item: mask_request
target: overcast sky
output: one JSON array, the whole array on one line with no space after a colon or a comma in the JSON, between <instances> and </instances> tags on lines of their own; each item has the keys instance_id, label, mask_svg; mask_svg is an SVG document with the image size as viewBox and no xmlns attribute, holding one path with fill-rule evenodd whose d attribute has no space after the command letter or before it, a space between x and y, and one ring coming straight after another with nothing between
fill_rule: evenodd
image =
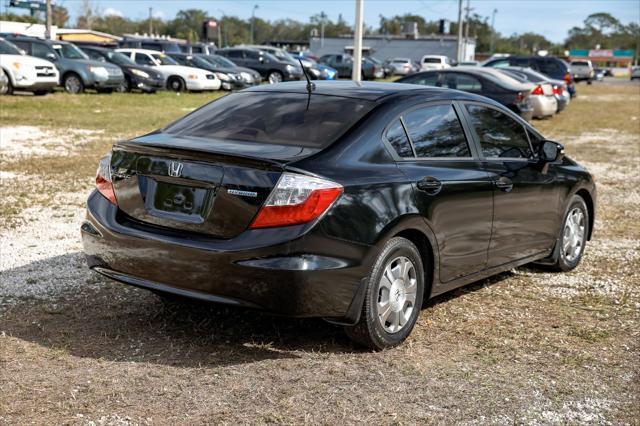
<instances>
[{"instance_id":1,"label":"overcast sky","mask_svg":"<svg viewBox=\"0 0 640 426\"><path fill-rule=\"evenodd\" d=\"M542 34L554 42L562 42L571 27L578 25L590 14L596 12L608 12L626 24L631 21L640 22L640 0L475 0L471 0L470 4L474 12L484 16L491 16L492 10L497 9L495 24L496 30L505 35L530 31ZM254 5L258 5L255 16L269 20L288 18L306 22L310 16L323 11L334 21L340 13L349 23L353 23L356 3L352 0L185 0L178 1L162 0L92 0L103 14L119 14L134 19L143 19L148 16L149 7L153 7L154 15L167 19L173 18L178 10L196 8L205 10L215 17L224 14L247 18L251 16ZM429 21L444 18L456 21L458 0L364 0L365 23L370 26L377 27L379 22L379 15L389 16L411 13L419 14ZM81 0L53 0L69 9L73 23L81 7ZM2 11L6 9L4 0L2 2Z\"/></svg>"}]
</instances>

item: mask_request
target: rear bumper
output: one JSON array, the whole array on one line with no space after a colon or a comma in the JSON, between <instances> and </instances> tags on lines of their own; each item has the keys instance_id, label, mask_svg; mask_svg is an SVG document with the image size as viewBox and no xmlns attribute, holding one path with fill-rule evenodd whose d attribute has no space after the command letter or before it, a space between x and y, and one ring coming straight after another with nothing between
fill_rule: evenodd
<instances>
[{"instance_id":1,"label":"rear bumper","mask_svg":"<svg viewBox=\"0 0 640 426\"><path fill-rule=\"evenodd\" d=\"M555 96L548 96L538 95L536 96L532 96L531 102L533 110L533 117L539 118L544 117L550 116L556 113L558 106Z\"/></svg>"},{"instance_id":2,"label":"rear bumper","mask_svg":"<svg viewBox=\"0 0 640 426\"><path fill-rule=\"evenodd\" d=\"M210 238L199 235L188 236L137 223L125 217L101 195L94 191L89 198L87 205L87 217L81 228L83 244L89 267L100 273L118 281L140 287L202 300L255 308L277 314L300 317L323 317L352 323L360 313L363 279L369 274L365 260L370 248L313 234L313 230L300 236L301 227L291 227L246 231L234 238L226 240Z\"/></svg>"}]
</instances>

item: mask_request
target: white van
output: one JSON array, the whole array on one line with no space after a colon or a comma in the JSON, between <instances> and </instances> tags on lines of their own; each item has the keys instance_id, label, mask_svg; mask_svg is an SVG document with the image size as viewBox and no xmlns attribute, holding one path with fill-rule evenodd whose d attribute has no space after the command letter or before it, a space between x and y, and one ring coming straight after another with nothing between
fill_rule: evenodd
<instances>
[{"instance_id":1,"label":"white van","mask_svg":"<svg viewBox=\"0 0 640 426\"><path fill-rule=\"evenodd\" d=\"M419 69L422 71L436 70L450 68L451 66L451 62L447 56L439 55L424 55L421 60L420 63L421 68Z\"/></svg>"}]
</instances>

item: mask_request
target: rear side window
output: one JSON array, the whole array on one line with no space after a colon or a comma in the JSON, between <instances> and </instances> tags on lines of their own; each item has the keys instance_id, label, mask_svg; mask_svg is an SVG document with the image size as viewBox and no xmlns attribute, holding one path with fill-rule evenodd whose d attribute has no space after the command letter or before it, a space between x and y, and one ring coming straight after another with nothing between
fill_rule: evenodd
<instances>
[{"instance_id":1,"label":"rear side window","mask_svg":"<svg viewBox=\"0 0 640 426\"><path fill-rule=\"evenodd\" d=\"M477 134L480 141L483 156L490 158L530 158L532 154L526 132L523 126L519 123L499 110L482 106L468 104L466 107L473 126Z\"/></svg>"},{"instance_id":2,"label":"rear side window","mask_svg":"<svg viewBox=\"0 0 640 426\"><path fill-rule=\"evenodd\" d=\"M436 86L438 81L438 73L430 73L428 74L420 74L403 80L403 83L407 83L414 84L429 86Z\"/></svg>"},{"instance_id":3,"label":"rear side window","mask_svg":"<svg viewBox=\"0 0 640 426\"><path fill-rule=\"evenodd\" d=\"M327 147L367 114L374 107L375 103L357 99L312 94L307 111L308 94L268 92L246 92L230 94L210 103L165 128L166 133L182 136L215 139L223 139L305 147L321 149Z\"/></svg>"},{"instance_id":4,"label":"rear side window","mask_svg":"<svg viewBox=\"0 0 640 426\"><path fill-rule=\"evenodd\" d=\"M470 92L479 92L482 90L482 86L479 80L472 76L466 74L454 73L444 73L444 82L443 86L451 89L455 89Z\"/></svg>"},{"instance_id":5,"label":"rear side window","mask_svg":"<svg viewBox=\"0 0 640 426\"><path fill-rule=\"evenodd\" d=\"M470 157L470 151L463 130L452 104L430 106L415 110L407 114L403 117L410 139L413 144L417 157L437 158L444 157Z\"/></svg>"},{"instance_id":6,"label":"rear side window","mask_svg":"<svg viewBox=\"0 0 640 426\"><path fill-rule=\"evenodd\" d=\"M564 68L560 62L548 59L538 61L538 65L539 69L542 73L550 75L555 74L559 74L563 72Z\"/></svg>"},{"instance_id":7,"label":"rear side window","mask_svg":"<svg viewBox=\"0 0 640 426\"><path fill-rule=\"evenodd\" d=\"M386 138L388 141L394 148L400 157L413 157L414 155L409 141L405 131L399 119L398 119L389 127L386 134Z\"/></svg>"},{"instance_id":8,"label":"rear side window","mask_svg":"<svg viewBox=\"0 0 640 426\"><path fill-rule=\"evenodd\" d=\"M237 51L237 50L235 51L230 51L228 52L228 56L232 58L243 58L243 56L242 51Z\"/></svg>"}]
</instances>

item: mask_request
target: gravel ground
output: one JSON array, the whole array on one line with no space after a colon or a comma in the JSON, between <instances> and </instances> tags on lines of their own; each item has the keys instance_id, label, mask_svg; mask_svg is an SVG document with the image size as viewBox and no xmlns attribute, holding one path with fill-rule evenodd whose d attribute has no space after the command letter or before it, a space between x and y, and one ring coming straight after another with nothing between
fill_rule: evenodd
<instances>
[{"instance_id":1,"label":"gravel ground","mask_svg":"<svg viewBox=\"0 0 640 426\"><path fill-rule=\"evenodd\" d=\"M589 128L570 134L550 134L565 143L569 154L591 169L598 183L599 201L595 239L589 243L581 266L568 274L556 274L529 267L518 268L437 298L427 304L412 335L402 347L377 353L363 352L353 347L338 328L320 321L273 318L259 313L216 306L185 305L165 306L152 294L103 279L86 270L78 234L90 178L76 183L78 191L56 191L57 180L46 186L32 186L39 166L23 170L13 165L28 158L55 165L66 156L83 155L89 144L73 144L73 138L96 142L102 136L99 130L70 131L34 126L4 126L0 132L3 164L0 174L3 201L14 199L14 187L37 193L20 213L18 225L1 227L0 246L0 424L52 424L107 425L233 423L265 423L502 424L640 424L640 228L640 128ZM570 114L583 108L599 111L603 102L614 102L609 94L599 94L597 86L571 104L566 112L539 126L575 118ZM640 107L629 115L630 122L640 115ZM39 201L54 196L55 203Z\"/></svg>"}]
</instances>

